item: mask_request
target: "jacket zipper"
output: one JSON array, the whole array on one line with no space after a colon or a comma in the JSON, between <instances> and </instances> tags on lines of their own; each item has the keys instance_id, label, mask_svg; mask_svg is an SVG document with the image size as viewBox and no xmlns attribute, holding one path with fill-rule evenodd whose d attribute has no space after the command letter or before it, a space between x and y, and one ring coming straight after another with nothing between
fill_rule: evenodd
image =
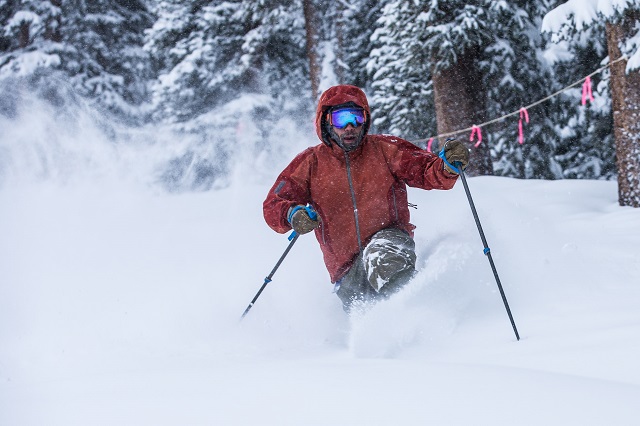
<instances>
[{"instance_id":1,"label":"jacket zipper","mask_svg":"<svg viewBox=\"0 0 640 426\"><path fill-rule=\"evenodd\" d=\"M352 180L351 170L349 156L348 152L344 151L345 156L347 176L353 206L355 223L357 239L359 250L361 254L363 250L362 244L359 224L358 211L356 201L355 192L353 187Z\"/></svg>"},{"instance_id":2,"label":"jacket zipper","mask_svg":"<svg viewBox=\"0 0 640 426\"><path fill-rule=\"evenodd\" d=\"M393 204L395 215L395 219L397 223L398 220L398 213L397 204L395 187L393 185L392 187Z\"/></svg>"}]
</instances>

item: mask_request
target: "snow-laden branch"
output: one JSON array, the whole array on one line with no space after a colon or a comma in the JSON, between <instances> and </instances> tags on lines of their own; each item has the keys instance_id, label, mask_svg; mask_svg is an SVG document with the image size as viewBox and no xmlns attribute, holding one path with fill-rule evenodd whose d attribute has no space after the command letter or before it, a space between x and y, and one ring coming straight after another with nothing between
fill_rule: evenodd
<instances>
[{"instance_id":1,"label":"snow-laden branch","mask_svg":"<svg viewBox=\"0 0 640 426\"><path fill-rule=\"evenodd\" d=\"M640 0L570 0L546 14L542 23L541 31L551 34L552 42L556 43L571 39L575 33L584 31L589 27L598 23L607 22L615 22L629 10L640 10ZM624 55L628 57L626 71L629 72L640 68L640 53L638 49L640 42L640 25L636 22L635 34L628 38L620 47Z\"/></svg>"}]
</instances>

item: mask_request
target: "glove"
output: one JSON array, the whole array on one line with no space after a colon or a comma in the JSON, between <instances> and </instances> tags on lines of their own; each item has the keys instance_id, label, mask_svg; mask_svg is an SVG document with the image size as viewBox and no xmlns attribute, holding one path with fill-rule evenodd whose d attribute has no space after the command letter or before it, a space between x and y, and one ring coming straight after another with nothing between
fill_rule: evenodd
<instances>
[{"instance_id":1,"label":"glove","mask_svg":"<svg viewBox=\"0 0 640 426\"><path fill-rule=\"evenodd\" d=\"M309 208L315 217L315 211L310 207L306 207L301 205L290 207L288 214L288 219L292 227L298 234L302 235L310 232L319 226L318 220L311 218L308 210Z\"/></svg>"},{"instance_id":2,"label":"glove","mask_svg":"<svg viewBox=\"0 0 640 426\"><path fill-rule=\"evenodd\" d=\"M463 143L455 139L449 139L445 144L443 150L446 161L453 166L458 167L455 163L457 162L461 163L461 166L463 170L466 168L469 162L469 151ZM445 162L444 166L447 171L454 174L458 174Z\"/></svg>"}]
</instances>

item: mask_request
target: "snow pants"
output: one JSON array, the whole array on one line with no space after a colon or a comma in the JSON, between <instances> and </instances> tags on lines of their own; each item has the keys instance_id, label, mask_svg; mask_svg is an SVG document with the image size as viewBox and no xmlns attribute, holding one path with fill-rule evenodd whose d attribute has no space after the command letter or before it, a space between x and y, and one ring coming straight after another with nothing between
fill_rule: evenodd
<instances>
[{"instance_id":1,"label":"snow pants","mask_svg":"<svg viewBox=\"0 0 640 426\"><path fill-rule=\"evenodd\" d=\"M388 228L375 233L346 275L335 283L335 292L342 301L344 310L348 313L355 306L386 298L395 293L407 283L415 274L415 266L416 258L414 241L406 232L395 228Z\"/></svg>"}]
</instances>

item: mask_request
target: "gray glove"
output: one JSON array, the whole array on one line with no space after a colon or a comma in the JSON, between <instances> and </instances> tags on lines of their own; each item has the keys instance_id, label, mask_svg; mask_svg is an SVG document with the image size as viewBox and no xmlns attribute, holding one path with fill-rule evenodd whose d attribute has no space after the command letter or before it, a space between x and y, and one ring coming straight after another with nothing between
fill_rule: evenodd
<instances>
[{"instance_id":1,"label":"gray glove","mask_svg":"<svg viewBox=\"0 0 640 426\"><path fill-rule=\"evenodd\" d=\"M469 150L463 143L457 140L453 139L446 142L444 146L444 154L448 162L456 167L459 167L454 163L458 162L460 163L463 170L466 168L469 162L469 156L470 158ZM458 174L449 167L445 161L445 169L451 173Z\"/></svg>"},{"instance_id":2,"label":"gray glove","mask_svg":"<svg viewBox=\"0 0 640 426\"><path fill-rule=\"evenodd\" d=\"M311 218L308 213L304 206L295 206L289 209L288 215L289 221L292 227L298 234L302 235L310 232L319 226L319 224L317 220ZM295 211L296 207L301 207L296 210Z\"/></svg>"}]
</instances>

